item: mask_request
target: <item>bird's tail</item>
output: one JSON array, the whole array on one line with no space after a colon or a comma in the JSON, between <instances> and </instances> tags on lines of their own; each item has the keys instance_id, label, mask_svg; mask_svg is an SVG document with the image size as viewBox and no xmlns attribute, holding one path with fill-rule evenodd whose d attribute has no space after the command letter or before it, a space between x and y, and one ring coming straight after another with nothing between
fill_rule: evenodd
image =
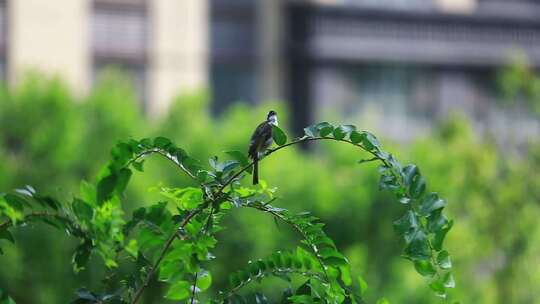
<instances>
[{"instance_id":1,"label":"bird's tail","mask_svg":"<svg viewBox=\"0 0 540 304\"><path fill-rule=\"evenodd\" d=\"M259 183L258 176L258 160L259 159L255 158L253 164L253 185L255 185Z\"/></svg>"}]
</instances>

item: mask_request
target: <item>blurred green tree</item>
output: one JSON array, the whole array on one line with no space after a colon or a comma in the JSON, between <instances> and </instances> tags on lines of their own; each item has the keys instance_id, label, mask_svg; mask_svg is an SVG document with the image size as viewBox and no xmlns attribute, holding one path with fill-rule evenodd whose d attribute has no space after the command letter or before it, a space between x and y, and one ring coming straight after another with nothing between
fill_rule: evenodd
<instances>
[{"instance_id":1,"label":"blurred green tree","mask_svg":"<svg viewBox=\"0 0 540 304\"><path fill-rule=\"evenodd\" d=\"M202 159L213 156L214 151L227 150L246 151L254 117L264 117L267 108L275 108L287 122L286 111L278 104L263 104L255 108L238 104L217 118L211 116L206 95L202 93L179 97L166 118L151 122L141 116L130 89L113 91L126 85L115 85L116 80L103 83L101 92L83 100L73 97L60 81L37 75L14 89L3 89L0 101L0 190L19 188L28 182L39 190L55 194L78 191L74 181L84 177L90 181L109 156L100 144L111 145L118 139L163 134ZM404 161L414 160L422 165L423 173L430 181L430 188L439 190L449 201L449 215L457 220L447 244L453 254L456 279L463 288L453 293L465 303L537 303L536 284L540 276L537 260L539 254L540 230L533 222L538 218L540 149L537 142L532 142L520 156L507 155L492 144L476 138L465 120L453 117L429 137L417 141L397 156ZM394 303L434 303L439 302L420 287L423 283L396 253L399 247L389 224L400 216L400 210L391 207L389 194L377 190L377 169L369 163L362 171L347 166L357 158L349 149L327 143L308 155L294 148L281 153L280 161L269 158L261 168L267 181L281 190L279 204L294 211L311 210L327 223L327 232L350 261L354 272L365 274L370 286L367 293L368 301L383 293ZM76 243L62 241L61 234L40 224L34 229L20 230L15 237L19 240L17 247L5 246L5 254L0 257L0 286L21 303L64 303L73 297L73 290L82 285L97 289L104 274L97 261L76 277L66 262ZM223 220L225 225L237 233L216 235L222 245L215 253L220 260L228 261L213 266L215 288L222 288L227 283L224 274L241 268L246 260L261 257L297 240L297 236L252 211L245 210ZM145 178L135 175L127 191L128 209L132 210L156 199L157 195L147 190L157 184L188 186L189 182L169 168L163 169L163 160L145 162ZM154 284L147 300L156 302L160 286ZM272 285L266 285L265 293L272 291ZM51 149L59 141L62 149ZM321 172L337 172L332 177ZM388 147L393 144L382 140Z\"/></svg>"}]
</instances>

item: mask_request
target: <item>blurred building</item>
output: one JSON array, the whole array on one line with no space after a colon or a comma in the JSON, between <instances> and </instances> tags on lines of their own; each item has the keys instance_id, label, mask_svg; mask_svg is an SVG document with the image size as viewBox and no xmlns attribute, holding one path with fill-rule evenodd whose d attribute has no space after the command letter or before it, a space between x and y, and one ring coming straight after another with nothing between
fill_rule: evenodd
<instances>
[{"instance_id":1,"label":"blurred building","mask_svg":"<svg viewBox=\"0 0 540 304\"><path fill-rule=\"evenodd\" d=\"M429 129L434 120L456 110L463 111L472 117L478 129L489 129L503 138L511 138L522 142L528 138L540 136L540 123L525 110L507 110L497 104L496 72L518 52L526 53L534 67L540 66L540 2L530 0L359 0L278 1L238 1L212 0L211 46L212 45L211 79L217 105L222 106L233 100L287 99L293 108L297 133L307 124L336 115L367 123L394 138L405 139Z\"/></svg>"},{"instance_id":2,"label":"blurred building","mask_svg":"<svg viewBox=\"0 0 540 304\"><path fill-rule=\"evenodd\" d=\"M190 0L1 0L0 5L0 38L2 75L11 83L16 83L27 70L37 70L59 75L67 80L76 92L87 92L103 69L111 65L126 71L131 77L146 110L153 116L165 111L172 98L178 94L207 86L207 54L208 10L206 1Z\"/></svg>"},{"instance_id":3,"label":"blurred building","mask_svg":"<svg viewBox=\"0 0 540 304\"><path fill-rule=\"evenodd\" d=\"M331 114L358 119L363 115L377 124L389 135L401 138L423 131L437 118L457 109L463 110L474 118L480 128L494 128L503 132L517 128L524 138L538 135L540 126L524 112L508 113L492 105L497 98L494 81L495 73L518 50L525 53L535 67L540 66L540 4L533 0L315 0L308 1L276 0L0 0L0 67L3 77L13 84L29 68L58 73L67 79L76 90L87 91L104 68L113 64L129 73L148 113L154 116L164 112L174 96L200 88L211 87L215 111L219 111L235 101L256 102L266 99L287 99L294 113L296 128Z\"/></svg>"}]
</instances>

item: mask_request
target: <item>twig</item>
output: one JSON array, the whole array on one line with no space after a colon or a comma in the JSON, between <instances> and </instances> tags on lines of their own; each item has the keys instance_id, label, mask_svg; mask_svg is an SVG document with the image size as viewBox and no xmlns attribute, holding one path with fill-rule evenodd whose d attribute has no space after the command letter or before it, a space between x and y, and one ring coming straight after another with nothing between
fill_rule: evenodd
<instances>
[{"instance_id":1,"label":"twig","mask_svg":"<svg viewBox=\"0 0 540 304\"><path fill-rule=\"evenodd\" d=\"M198 275L198 272L196 272L194 278L194 283L192 288L192 292L191 296L190 301L191 304L194 304L196 291L196 287Z\"/></svg>"},{"instance_id":2,"label":"twig","mask_svg":"<svg viewBox=\"0 0 540 304\"><path fill-rule=\"evenodd\" d=\"M148 286L150 281L154 275L156 270L170 247L177 236L176 230L169 238L162 249L158 258L155 262L147 276L145 281L137 291L131 304L137 304L144 290ZM204 208L199 207L191 212L182 222L177 230L184 228L195 215L201 212Z\"/></svg>"},{"instance_id":3,"label":"twig","mask_svg":"<svg viewBox=\"0 0 540 304\"><path fill-rule=\"evenodd\" d=\"M21 221L21 222L25 222L35 217L52 217L67 221L71 223L73 223L71 219L65 216L60 215L47 212L33 212L35 213L30 213L24 216L24 217ZM0 225L0 230L2 230L7 227L8 227L14 223L11 221L7 221L1 224Z\"/></svg>"},{"instance_id":4,"label":"twig","mask_svg":"<svg viewBox=\"0 0 540 304\"><path fill-rule=\"evenodd\" d=\"M252 208L269 213L275 217L287 223L293 227L297 232L301 234L304 239L306 240L308 239L306 234L293 222L288 220L280 214L274 211L270 210L265 207L267 207L269 203L266 203L261 206L251 205L246 205L251 208ZM329 281L329 277L324 264L317 252L316 247L312 244L311 248L322 269L326 279L328 283Z\"/></svg>"},{"instance_id":5,"label":"twig","mask_svg":"<svg viewBox=\"0 0 540 304\"><path fill-rule=\"evenodd\" d=\"M128 167L133 163L149 154L157 153L158 154L172 162L183 171L190 177L195 180L197 180L197 178L186 168L184 166L181 162L178 161L178 159L169 153L162 150L158 148L151 148L153 149L146 150L140 153L135 157L130 160L124 167Z\"/></svg>"},{"instance_id":6,"label":"twig","mask_svg":"<svg viewBox=\"0 0 540 304\"><path fill-rule=\"evenodd\" d=\"M314 278L318 280L322 283L326 283L325 279L321 278L319 274L315 272L307 271L303 271L292 269L276 269L272 271L266 271L256 276L256 277L261 278L267 276L266 274L276 275L283 274L298 274L302 276L310 278ZM250 283L254 281L251 277L246 281L241 283L235 287L230 290L226 295L223 296L225 300L233 295L239 290Z\"/></svg>"},{"instance_id":7,"label":"twig","mask_svg":"<svg viewBox=\"0 0 540 304\"><path fill-rule=\"evenodd\" d=\"M196 288L198 277L198 272L195 272L194 279L194 281L192 289L192 293L190 299L190 303L193 304L194 304L196 292ZM208 231L210 227L211 220L214 212L214 207L211 207L210 213L205 224L204 231L203 229L203 234L206 234Z\"/></svg>"}]
</instances>

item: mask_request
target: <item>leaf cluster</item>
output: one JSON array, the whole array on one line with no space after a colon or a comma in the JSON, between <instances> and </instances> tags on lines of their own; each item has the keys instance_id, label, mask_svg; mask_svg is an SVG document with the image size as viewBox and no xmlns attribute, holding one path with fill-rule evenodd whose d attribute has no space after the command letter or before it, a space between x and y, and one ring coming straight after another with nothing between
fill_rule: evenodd
<instances>
[{"instance_id":1,"label":"leaf cluster","mask_svg":"<svg viewBox=\"0 0 540 304\"><path fill-rule=\"evenodd\" d=\"M365 303L363 298L367 285L362 277L353 278L348 260L338 249L333 240L323 231L324 223L307 212L294 214L285 209L272 206L276 189L268 187L264 180L258 187L246 186L241 181L250 172L252 164L241 151L226 151L228 158L222 161L216 156L211 158L207 167L165 137L157 137L153 139L131 140L119 143L111 150L111 160L100 173L95 183L81 182L79 196L68 202L61 202L49 196L39 194L30 186L0 196L0 217L6 219L0 226L0 238L15 242L10 230L38 221L42 221L68 233L79 240L79 245L75 248L72 262L75 272L83 269L92 255L98 256L113 275L115 284L106 284L102 293L81 289L72 303L138 303L145 290L155 278L168 286L164 297L172 300L193 302L204 298L213 303L248 303L254 300L258 303L268 303L267 297L262 294L242 294L242 288L253 282L259 282L270 276L282 278L290 285L283 293L283 303ZM376 161L380 163L380 188L391 191L406 208L405 215L394 222L394 228L406 243L402 255L411 261L418 273L427 278L429 287L445 298L447 289L455 286L451 271L452 264L449 253L443 248L443 240L453 224L442 212L447 203L435 193L427 193L425 179L415 165L402 166L390 153L383 151L377 138L369 132L359 131L352 125L334 125L324 122L305 128L305 135L287 143L287 134L277 127L273 129L274 140L278 146L266 152L266 157L284 148L307 141L329 140L351 144L372 157L358 162ZM215 258L212 251L217 244L215 234L225 228L220 225L222 218L237 208L253 208L289 225L298 232L302 240L294 250L276 252L270 256L249 263L245 268L231 274L228 287L214 295L202 296L212 286L212 275L206 266ZM122 206L123 195L134 171L143 172L145 159L151 155L157 155L166 159L192 179L194 186L181 188L160 186L155 188L164 200L136 210L128 217ZM122 264L130 265L133 271L125 275L117 271ZM292 277L301 278L302 284L294 286Z\"/></svg>"}]
</instances>

